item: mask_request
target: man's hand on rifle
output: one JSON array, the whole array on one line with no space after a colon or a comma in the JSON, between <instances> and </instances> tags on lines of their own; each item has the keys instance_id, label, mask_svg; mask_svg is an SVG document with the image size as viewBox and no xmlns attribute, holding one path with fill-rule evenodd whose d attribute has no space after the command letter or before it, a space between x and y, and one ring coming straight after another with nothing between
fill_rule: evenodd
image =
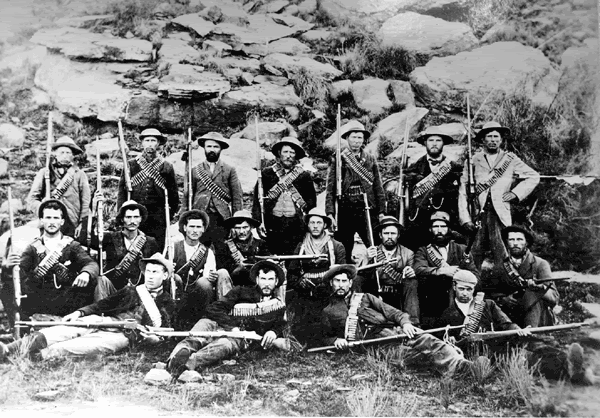
<instances>
[{"instance_id":1,"label":"man's hand on rifle","mask_svg":"<svg viewBox=\"0 0 600 418\"><path fill-rule=\"evenodd\" d=\"M510 202L514 200L518 200L518 197L512 192L508 192L503 195L503 202Z\"/></svg>"},{"instance_id":2,"label":"man's hand on rifle","mask_svg":"<svg viewBox=\"0 0 600 418\"><path fill-rule=\"evenodd\" d=\"M146 327L139 326L138 329L139 332L141 337L143 338L143 342L147 344L152 345L158 344L161 340L162 339L158 336L154 334L149 332Z\"/></svg>"},{"instance_id":3,"label":"man's hand on rifle","mask_svg":"<svg viewBox=\"0 0 600 418\"><path fill-rule=\"evenodd\" d=\"M518 301L514 298L512 294L510 295L508 295L501 298L501 305L503 305L507 307L513 307L518 305Z\"/></svg>"},{"instance_id":4,"label":"man's hand on rifle","mask_svg":"<svg viewBox=\"0 0 600 418\"><path fill-rule=\"evenodd\" d=\"M403 331L408 337L410 339L414 338L416 333L423 331L409 323L408 323L402 326Z\"/></svg>"},{"instance_id":5,"label":"man's hand on rifle","mask_svg":"<svg viewBox=\"0 0 600 418\"><path fill-rule=\"evenodd\" d=\"M347 350L349 346L348 342L346 339L342 338L337 338L334 343L334 347L338 350Z\"/></svg>"},{"instance_id":6,"label":"man's hand on rifle","mask_svg":"<svg viewBox=\"0 0 600 418\"><path fill-rule=\"evenodd\" d=\"M379 213L378 215L378 219L379 223L385 216L385 213Z\"/></svg>"},{"instance_id":7,"label":"man's hand on rifle","mask_svg":"<svg viewBox=\"0 0 600 418\"><path fill-rule=\"evenodd\" d=\"M267 231L265 226L262 222L261 224L257 229L257 231L259 235L262 239L265 239L267 236Z\"/></svg>"},{"instance_id":8,"label":"man's hand on rifle","mask_svg":"<svg viewBox=\"0 0 600 418\"><path fill-rule=\"evenodd\" d=\"M373 259L377 257L377 247L373 245L368 248L367 249L367 255L369 259Z\"/></svg>"},{"instance_id":9,"label":"man's hand on rifle","mask_svg":"<svg viewBox=\"0 0 600 418\"><path fill-rule=\"evenodd\" d=\"M273 344L277 337L276 333L273 331L269 331L265 333L261 342L261 346L265 349L267 349L271 348Z\"/></svg>"},{"instance_id":10,"label":"man's hand on rifle","mask_svg":"<svg viewBox=\"0 0 600 418\"><path fill-rule=\"evenodd\" d=\"M97 190L94 194L93 199L92 208L96 208L99 201L105 202L104 201L105 199L103 193L99 190Z\"/></svg>"},{"instance_id":11,"label":"man's hand on rifle","mask_svg":"<svg viewBox=\"0 0 600 418\"><path fill-rule=\"evenodd\" d=\"M82 317L83 315L81 311L75 311L63 317L63 321L67 322L74 321Z\"/></svg>"},{"instance_id":12,"label":"man's hand on rifle","mask_svg":"<svg viewBox=\"0 0 600 418\"><path fill-rule=\"evenodd\" d=\"M20 257L18 254L14 253L10 253L7 257L2 260L2 267L5 268L12 268L19 265L20 263Z\"/></svg>"},{"instance_id":13,"label":"man's hand on rifle","mask_svg":"<svg viewBox=\"0 0 600 418\"><path fill-rule=\"evenodd\" d=\"M310 279L306 278L302 278L299 283L299 286L304 289L308 289L315 288L316 286Z\"/></svg>"},{"instance_id":14,"label":"man's hand on rifle","mask_svg":"<svg viewBox=\"0 0 600 418\"><path fill-rule=\"evenodd\" d=\"M546 285L542 284L538 284L532 279L528 279L527 282L527 289L533 291L543 291L547 290L547 289Z\"/></svg>"},{"instance_id":15,"label":"man's hand on rifle","mask_svg":"<svg viewBox=\"0 0 600 418\"><path fill-rule=\"evenodd\" d=\"M327 214L328 217L331 221L331 231L333 232L337 231L337 224L335 218L336 217L332 214Z\"/></svg>"},{"instance_id":16,"label":"man's hand on rifle","mask_svg":"<svg viewBox=\"0 0 600 418\"><path fill-rule=\"evenodd\" d=\"M403 270L403 277L406 278L412 278L416 277L416 273L414 270L411 266L406 266Z\"/></svg>"},{"instance_id":17,"label":"man's hand on rifle","mask_svg":"<svg viewBox=\"0 0 600 418\"><path fill-rule=\"evenodd\" d=\"M522 328L518 330L517 335L521 337L530 336L532 335L531 331L528 329L531 328L531 325L530 325L525 328Z\"/></svg>"},{"instance_id":18,"label":"man's hand on rifle","mask_svg":"<svg viewBox=\"0 0 600 418\"><path fill-rule=\"evenodd\" d=\"M89 282L90 278L90 277L89 273L85 272L81 272L75 279L72 285L74 287L86 287Z\"/></svg>"},{"instance_id":19,"label":"man's hand on rifle","mask_svg":"<svg viewBox=\"0 0 600 418\"><path fill-rule=\"evenodd\" d=\"M437 269L437 275L441 275L449 277L452 277L460 270L458 266L447 266L445 267L441 267Z\"/></svg>"},{"instance_id":20,"label":"man's hand on rifle","mask_svg":"<svg viewBox=\"0 0 600 418\"><path fill-rule=\"evenodd\" d=\"M209 282L214 284L217 283L218 279L218 275L217 271L212 270L214 271L210 271L208 275L208 280Z\"/></svg>"}]
</instances>

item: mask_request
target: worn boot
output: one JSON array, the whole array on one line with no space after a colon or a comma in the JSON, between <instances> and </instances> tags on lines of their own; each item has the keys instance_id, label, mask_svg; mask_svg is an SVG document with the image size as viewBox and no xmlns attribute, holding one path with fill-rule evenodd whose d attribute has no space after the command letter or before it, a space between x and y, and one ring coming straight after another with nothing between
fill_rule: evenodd
<instances>
[{"instance_id":1,"label":"worn boot","mask_svg":"<svg viewBox=\"0 0 600 418\"><path fill-rule=\"evenodd\" d=\"M0 361L2 358L2 354L3 348L6 349L6 354L11 354L16 353L23 357L29 356L32 359L39 359L39 354L41 350L47 347L46 337L41 332L34 332L25 336L21 339L15 341L7 345L1 344L5 347L0 347Z\"/></svg>"},{"instance_id":2,"label":"worn boot","mask_svg":"<svg viewBox=\"0 0 600 418\"><path fill-rule=\"evenodd\" d=\"M591 368L584 368L584 354L583 349L579 343L573 343L568 347L567 357L568 371L571 382L586 385L593 385L596 379Z\"/></svg>"},{"instance_id":3,"label":"worn boot","mask_svg":"<svg viewBox=\"0 0 600 418\"><path fill-rule=\"evenodd\" d=\"M177 348L176 346L176 351L173 355L168 362L167 366L167 370L172 376L177 377L184 371L187 369L186 365L191 355L191 351L187 348Z\"/></svg>"}]
</instances>

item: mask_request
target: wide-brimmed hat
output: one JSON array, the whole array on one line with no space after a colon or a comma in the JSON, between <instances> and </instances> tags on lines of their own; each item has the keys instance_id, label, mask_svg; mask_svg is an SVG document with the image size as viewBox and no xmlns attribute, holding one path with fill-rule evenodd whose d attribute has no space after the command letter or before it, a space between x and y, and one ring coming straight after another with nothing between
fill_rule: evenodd
<instances>
[{"instance_id":1,"label":"wide-brimmed hat","mask_svg":"<svg viewBox=\"0 0 600 418\"><path fill-rule=\"evenodd\" d=\"M185 235L183 228L187 223L188 219L193 216L199 216L203 221L204 225L204 229L207 230L209 226L210 220L208 215L205 211L193 209L185 212L180 216L178 223L180 232Z\"/></svg>"},{"instance_id":2,"label":"wide-brimmed hat","mask_svg":"<svg viewBox=\"0 0 600 418\"><path fill-rule=\"evenodd\" d=\"M83 150L78 146L76 144L73 139L67 136L62 136L52 144L52 150L56 150L58 148L62 147L66 147L70 148L73 152L75 154L82 154Z\"/></svg>"},{"instance_id":3,"label":"wide-brimmed hat","mask_svg":"<svg viewBox=\"0 0 600 418\"><path fill-rule=\"evenodd\" d=\"M534 242L534 238L531 232L524 227L522 226L517 225L514 225L506 227L501 231L502 240L507 241L508 237L509 232L518 232L524 234L526 240L529 246L531 246Z\"/></svg>"},{"instance_id":4,"label":"wide-brimmed hat","mask_svg":"<svg viewBox=\"0 0 600 418\"><path fill-rule=\"evenodd\" d=\"M453 279L454 282L461 283L470 284L468 285L476 286L478 282L477 276L471 272L472 271L460 269L454 274Z\"/></svg>"},{"instance_id":5,"label":"wide-brimmed hat","mask_svg":"<svg viewBox=\"0 0 600 418\"><path fill-rule=\"evenodd\" d=\"M197 139L199 146L203 147L206 140L212 140L220 144L221 148L221 149L225 149L229 148L229 145L227 141L226 143L226 138L218 132L209 132L200 137L197 138Z\"/></svg>"},{"instance_id":6,"label":"wide-brimmed hat","mask_svg":"<svg viewBox=\"0 0 600 418\"><path fill-rule=\"evenodd\" d=\"M65 205L60 201L56 199L47 199L49 200L44 200L40 205L38 209L38 218L42 219L43 211L49 204L53 203L57 204L60 208L63 216L63 219L66 220L68 219L68 213Z\"/></svg>"},{"instance_id":7,"label":"wide-brimmed hat","mask_svg":"<svg viewBox=\"0 0 600 418\"><path fill-rule=\"evenodd\" d=\"M283 137L280 141L276 143L271 147L271 151L274 155L278 156L281 149L285 144L293 148L296 152L296 159L299 160L305 157L306 153L298 139L294 137Z\"/></svg>"},{"instance_id":8,"label":"wide-brimmed hat","mask_svg":"<svg viewBox=\"0 0 600 418\"><path fill-rule=\"evenodd\" d=\"M353 132L361 132L364 134L364 138L366 141L370 137L370 133L366 130L363 124L356 120L352 120L345 125L341 128L340 136L345 139L346 139L349 134Z\"/></svg>"},{"instance_id":9,"label":"wide-brimmed hat","mask_svg":"<svg viewBox=\"0 0 600 418\"><path fill-rule=\"evenodd\" d=\"M142 218L143 223L147 218L148 212L145 206L138 203L134 200L128 200L122 204L120 208L116 218L122 220L124 216L127 209L138 209Z\"/></svg>"},{"instance_id":10,"label":"wide-brimmed hat","mask_svg":"<svg viewBox=\"0 0 600 418\"><path fill-rule=\"evenodd\" d=\"M498 131L502 135L508 134L510 131L510 129L501 125L495 121L491 121L484 124L483 126L478 132L475 137L475 141L480 141L484 138L487 133L494 131Z\"/></svg>"},{"instance_id":11,"label":"wide-brimmed hat","mask_svg":"<svg viewBox=\"0 0 600 418\"><path fill-rule=\"evenodd\" d=\"M260 222L252 217L251 211L243 209L245 210L240 210L235 212L234 215L224 220L223 223L224 226L229 229L233 228L236 225L241 223L245 221L249 223L250 226L255 228L259 226Z\"/></svg>"},{"instance_id":12,"label":"wide-brimmed hat","mask_svg":"<svg viewBox=\"0 0 600 418\"><path fill-rule=\"evenodd\" d=\"M147 258L142 258L139 262L140 270L143 272L145 268L148 263L157 264L163 265L167 270L169 277L173 272L173 264L168 260L160 253L154 253L151 257Z\"/></svg>"},{"instance_id":13,"label":"wide-brimmed hat","mask_svg":"<svg viewBox=\"0 0 600 418\"><path fill-rule=\"evenodd\" d=\"M329 218L323 209L318 208L314 207L316 208L311 209L304 217L305 224L308 224L310 217L315 216L321 217L326 225L326 229L331 227L331 218Z\"/></svg>"},{"instance_id":14,"label":"wide-brimmed hat","mask_svg":"<svg viewBox=\"0 0 600 418\"><path fill-rule=\"evenodd\" d=\"M427 139L432 136L438 136L442 138L444 145L452 144L454 140L453 137L445 133L437 126L431 126L424 131L420 133L416 140L416 141L424 146Z\"/></svg>"},{"instance_id":15,"label":"wide-brimmed hat","mask_svg":"<svg viewBox=\"0 0 600 418\"><path fill-rule=\"evenodd\" d=\"M327 272L323 278L324 283L329 281L339 274L346 273L349 279L354 280L356 277L358 271L356 266L351 264L342 264L338 265L333 265Z\"/></svg>"},{"instance_id":16,"label":"wide-brimmed hat","mask_svg":"<svg viewBox=\"0 0 600 418\"><path fill-rule=\"evenodd\" d=\"M403 228L396 217L389 215L385 215L387 216L384 216L376 227L374 231L374 232L378 232L382 230L384 228L390 226L395 226L397 227L399 231Z\"/></svg>"},{"instance_id":17,"label":"wide-brimmed hat","mask_svg":"<svg viewBox=\"0 0 600 418\"><path fill-rule=\"evenodd\" d=\"M157 139L161 145L167 142L167 137L161 133L158 129L153 128L149 128L142 131L139 136L140 140L141 140L146 137L153 137L157 138Z\"/></svg>"},{"instance_id":18,"label":"wide-brimmed hat","mask_svg":"<svg viewBox=\"0 0 600 418\"><path fill-rule=\"evenodd\" d=\"M251 267L249 274L249 278L252 282L256 283L256 279L261 269L267 269L272 270L276 272L277 282L276 287L280 286L284 283L285 279L285 273L279 264L269 260L260 260Z\"/></svg>"},{"instance_id":19,"label":"wide-brimmed hat","mask_svg":"<svg viewBox=\"0 0 600 418\"><path fill-rule=\"evenodd\" d=\"M450 225L450 216L447 212L443 211L435 211L430 217L430 225L435 221L442 221L444 222L448 225Z\"/></svg>"}]
</instances>

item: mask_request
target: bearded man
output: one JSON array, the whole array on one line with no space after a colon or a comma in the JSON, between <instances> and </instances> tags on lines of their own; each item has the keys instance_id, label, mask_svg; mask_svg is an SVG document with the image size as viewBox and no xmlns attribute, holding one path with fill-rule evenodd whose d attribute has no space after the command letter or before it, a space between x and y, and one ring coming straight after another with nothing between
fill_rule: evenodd
<instances>
[{"instance_id":1,"label":"bearded man","mask_svg":"<svg viewBox=\"0 0 600 418\"><path fill-rule=\"evenodd\" d=\"M158 153L160 147L165 145L167 138L156 129L146 129L141 132L140 137L143 152L139 157L128 161L130 172L132 188L131 196L129 198L123 173L121 176L118 187L117 207L121 207L126 200L134 200L147 208L148 214L146 220L140 225L140 229L148 235L155 238L160 248L164 247L165 243L166 229L172 218L179 208L179 198L175 174L172 164L164 160ZM165 204L168 204L171 218L167 221L165 213Z\"/></svg>"},{"instance_id":2,"label":"bearded man","mask_svg":"<svg viewBox=\"0 0 600 418\"><path fill-rule=\"evenodd\" d=\"M230 147L223 135L216 132L210 132L198 138L198 143L204 150L206 160L192 169L192 203L193 209L205 211L209 217L209 225L202 238L203 243L208 246L221 244L226 236L226 228L224 224L224 220L231 217L232 213L241 210L243 205L243 191L235 168L221 161L220 156L222 151Z\"/></svg>"},{"instance_id":3,"label":"bearded man","mask_svg":"<svg viewBox=\"0 0 600 418\"><path fill-rule=\"evenodd\" d=\"M265 218L265 224L260 227L261 233L266 234L266 238L271 254L288 255L292 253L296 245L303 237L305 225L304 220L304 215L316 206L316 194L311 176L306 172L298 161L307 155L297 139L293 137L285 137L274 145L271 150L277 159L275 164L262 170L262 177ZM257 184L254 190L254 202L252 212L254 219L261 219L261 211Z\"/></svg>"},{"instance_id":4,"label":"bearded man","mask_svg":"<svg viewBox=\"0 0 600 418\"><path fill-rule=\"evenodd\" d=\"M52 144L53 155L49 173L51 190L47 193L45 179L46 168L42 169L36 174L26 201L28 210L37 213L42 202L48 193L52 199L58 200L65 206L67 213L61 231L64 235L72 236L78 236L82 227L82 220L88 216L91 197L88 176L74 164L74 157L83 153L82 149L68 136L63 136Z\"/></svg>"},{"instance_id":5,"label":"bearded man","mask_svg":"<svg viewBox=\"0 0 600 418\"><path fill-rule=\"evenodd\" d=\"M419 283L418 292L422 323L428 326L432 326L441 313L451 304L454 297L452 293L452 278L461 270L469 270L479 278L479 273L474 264L472 258L465 256L466 246L457 243L451 239L450 220L450 214L439 211L433 213L430 218L430 229L431 243L418 249L414 258L414 267Z\"/></svg>"}]
</instances>

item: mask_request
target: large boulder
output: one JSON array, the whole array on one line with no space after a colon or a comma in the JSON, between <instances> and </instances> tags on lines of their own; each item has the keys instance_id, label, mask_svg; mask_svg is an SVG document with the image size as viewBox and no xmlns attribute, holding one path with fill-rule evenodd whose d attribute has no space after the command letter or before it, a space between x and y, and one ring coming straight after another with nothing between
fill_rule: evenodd
<instances>
[{"instance_id":1,"label":"large boulder","mask_svg":"<svg viewBox=\"0 0 600 418\"><path fill-rule=\"evenodd\" d=\"M264 56L274 53L279 53L293 55L301 55L310 52L310 47L295 38L283 38L267 44L252 44L243 46L243 50L246 54L250 54Z\"/></svg>"},{"instance_id":2,"label":"large boulder","mask_svg":"<svg viewBox=\"0 0 600 418\"><path fill-rule=\"evenodd\" d=\"M227 92L219 102L220 106L227 107L241 105L245 105L250 107L261 106L269 108L282 108L286 106L298 106L302 103L301 99L297 96L293 86L281 86L267 82L265 83L255 84L251 86L241 87L240 89Z\"/></svg>"},{"instance_id":3,"label":"large boulder","mask_svg":"<svg viewBox=\"0 0 600 418\"><path fill-rule=\"evenodd\" d=\"M376 79L371 79L359 80L352 83L351 90L354 100L358 108L370 113L371 115L376 116L385 112L388 108L392 107L393 103L389 99L387 95L387 91L390 84L389 81L375 78Z\"/></svg>"},{"instance_id":4,"label":"large boulder","mask_svg":"<svg viewBox=\"0 0 600 418\"><path fill-rule=\"evenodd\" d=\"M366 26L378 28L384 21L402 12L410 11L437 17L442 18L447 21L466 21L468 8L467 1L461 0L355 0L351 1L345 0L319 0L319 8L333 19L339 22L350 21L365 24Z\"/></svg>"},{"instance_id":5,"label":"large boulder","mask_svg":"<svg viewBox=\"0 0 600 418\"><path fill-rule=\"evenodd\" d=\"M274 41L278 39L292 36L311 29L313 25L298 18L274 14L266 15L258 14L249 16L249 24L244 27L229 23L220 23L214 28L213 33L231 38L230 42L246 44L263 44Z\"/></svg>"},{"instance_id":6,"label":"large boulder","mask_svg":"<svg viewBox=\"0 0 600 418\"><path fill-rule=\"evenodd\" d=\"M201 37L205 37L212 32L215 27L215 24L208 20L200 16L196 13L187 14L179 16L171 21L172 24L188 29L194 32Z\"/></svg>"},{"instance_id":7,"label":"large boulder","mask_svg":"<svg viewBox=\"0 0 600 418\"><path fill-rule=\"evenodd\" d=\"M162 40L162 44L161 49L157 52L161 60L171 63L192 63L198 61L200 52L185 41L180 39L171 39L167 38Z\"/></svg>"},{"instance_id":8,"label":"large boulder","mask_svg":"<svg viewBox=\"0 0 600 418\"><path fill-rule=\"evenodd\" d=\"M40 236L40 228L39 230L40 223L38 219L35 219L22 226L15 228L14 235L11 244L14 252L19 254L23 252L28 245L34 240ZM6 248L8 239L10 236L10 231L7 231L0 236L0 250L1 254L6 254Z\"/></svg>"},{"instance_id":9,"label":"large boulder","mask_svg":"<svg viewBox=\"0 0 600 418\"><path fill-rule=\"evenodd\" d=\"M284 137L289 135L289 129L287 124L280 122L259 122L258 127L259 137L259 141L261 145L269 146L280 140ZM242 138L255 141L256 135L256 125L251 122L243 131L236 135Z\"/></svg>"},{"instance_id":10,"label":"large boulder","mask_svg":"<svg viewBox=\"0 0 600 418\"><path fill-rule=\"evenodd\" d=\"M403 105L407 107L415 105L415 99L413 91L411 86L409 82L398 80L390 80L390 85L392 90L393 96L393 102L398 105Z\"/></svg>"},{"instance_id":11,"label":"large boulder","mask_svg":"<svg viewBox=\"0 0 600 418\"><path fill-rule=\"evenodd\" d=\"M598 38L589 38L584 41L584 46L574 47L570 47L564 51L561 57L561 68L563 72L574 70L580 67L586 66L595 61L597 56L598 46Z\"/></svg>"},{"instance_id":12,"label":"large boulder","mask_svg":"<svg viewBox=\"0 0 600 418\"><path fill-rule=\"evenodd\" d=\"M94 33L84 29L68 27L62 27L55 29L44 29L35 33L31 39L32 42L42 45L59 52L68 57L76 59L88 59L113 62L130 61L143 62L152 60L152 43L146 40L117 38L103 33Z\"/></svg>"},{"instance_id":13,"label":"large boulder","mask_svg":"<svg viewBox=\"0 0 600 418\"><path fill-rule=\"evenodd\" d=\"M370 143L365 147L365 151L378 156L379 145L383 140L390 141L394 149L398 148L402 143L404 139L406 123L409 123L409 142L418 132L419 122L427 115L428 110L424 108L414 107L410 107L402 111L392 114L380 121L377 126L370 139Z\"/></svg>"},{"instance_id":14,"label":"large boulder","mask_svg":"<svg viewBox=\"0 0 600 418\"><path fill-rule=\"evenodd\" d=\"M108 138L104 138L93 141L86 145L85 146L85 150L87 157L88 161L94 161L96 158L96 150L99 150L101 156L110 157L116 157L120 154L119 137L110 137Z\"/></svg>"},{"instance_id":15,"label":"large boulder","mask_svg":"<svg viewBox=\"0 0 600 418\"><path fill-rule=\"evenodd\" d=\"M293 74L298 72L303 68L310 72L328 79L332 79L340 76L342 72L329 64L324 64L305 56L291 56L279 53L271 54L263 58L263 64L271 66L281 70L285 70L289 74Z\"/></svg>"},{"instance_id":16,"label":"large boulder","mask_svg":"<svg viewBox=\"0 0 600 418\"><path fill-rule=\"evenodd\" d=\"M205 3L206 8L199 13L200 16L216 24L221 23L229 23L241 26L246 26L249 22L247 12L237 3L218 2L206 1Z\"/></svg>"},{"instance_id":17,"label":"large boulder","mask_svg":"<svg viewBox=\"0 0 600 418\"><path fill-rule=\"evenodd\" d=\"M2 123L0 126L0 148L23 147L25 140L25 132L20 128L10 123Z\"/></svg>"},{"instance_id":18,"label":"large boulder","mask_svg":"<svg viewBox=\"0 0 600 418\"><path fill-rule=\"evenodd\" d=\"M391 46L400 47L410 52L417 53L422 57L454 55L459 52L471 49L476 46L478 42L469 26L463 23L453 22L446 22L445 20L412 12L406 12L397 15L385 21L379 30L378 34L384 46Z\"/></svg>"},{"instance_id":19,"label":"large boulder","mask_svg":"<svg viewBox=\"0 0 600 418\"><path fill-rule=\"evenodd\" d=\"M410 75L410 81L420 101L429 107L450 111L465 111L465 92L470 93L471 107L478 107L491 92L495 93L488 99L490 103L506 94L525 93L537 104L548 106L556 95L558 88L559 74L541 51L517 42L500 42L484 46L469 52L462 52L454 56L432 59L426 66L415 69Z\"/></svg>"},{"instance_id":20,"label":"large boulder","mask_svg":"<svg viewBox=\"0 0 600 418\"><path fill-rule=\"evenodd\" d=\"M192 99L199 100L217 97L230 90L231 86L228 80L220 74L212 72L204 71L198 66L182 64L174 64L170 66L168 74L162 77L158 86L159 96L178 100L185 99Z\"/></svg>"}]
</instances>

